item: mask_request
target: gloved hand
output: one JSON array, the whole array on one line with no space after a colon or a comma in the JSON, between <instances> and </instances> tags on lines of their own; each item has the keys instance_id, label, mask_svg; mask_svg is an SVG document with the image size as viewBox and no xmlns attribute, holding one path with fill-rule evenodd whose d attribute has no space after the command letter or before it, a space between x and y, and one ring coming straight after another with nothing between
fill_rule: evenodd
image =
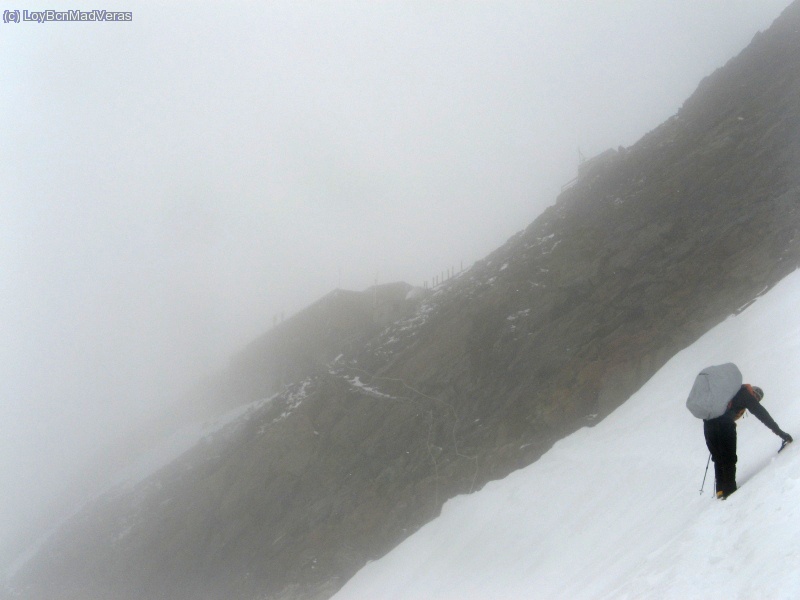
<instances>
[{"instance_id":1,"label":"gloved hand","mask_svg":"<svg viewBox=\"0 0 800 600\"><path fill-rule=\"evenodd\" d=\"M793 442L793 440L792 436L785 432L781 431L779 435L784 442L789 443Z\"/></svg>"}]
</instances>

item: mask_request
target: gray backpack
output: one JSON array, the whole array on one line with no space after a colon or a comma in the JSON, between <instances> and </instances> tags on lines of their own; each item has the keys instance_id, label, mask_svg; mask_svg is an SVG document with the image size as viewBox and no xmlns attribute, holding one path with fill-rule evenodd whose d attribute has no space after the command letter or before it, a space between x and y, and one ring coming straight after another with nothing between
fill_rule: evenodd
<instances>
[{"instance_id":1,"label":"gray backpack","mask_svg":"<svg viewBox=\"0 0 800 600\"><path fill-rule=\"evenodd\" d=\"M701 419L711 419L721 416L727 410L728 404L741 387L743 380L740 370L732 362L720 365L708 367L702 370L697 376L686 403L687 407L694 416Z\"/></svg>"}]
</instances>

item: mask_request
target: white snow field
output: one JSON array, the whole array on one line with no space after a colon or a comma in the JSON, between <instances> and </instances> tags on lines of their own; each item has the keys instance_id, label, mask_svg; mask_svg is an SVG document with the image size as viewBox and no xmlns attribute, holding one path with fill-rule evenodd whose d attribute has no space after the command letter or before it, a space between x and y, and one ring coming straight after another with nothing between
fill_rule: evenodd
<instances>
[{"instance_id":1,"label":"white snow field","mask_svg":"<svg viewBox=\"0 0 800 600\"><path fill-rule=\"evenodd\" d=\"M485 487L481 491L446 502L441 515L381 559L367 565L333 598L337 600L610 599L800 599L800 318L800 271L796 271L738 315L726 320L688 348L676 355L624 405L595 427L583 429L559 442L537 462ZM708 455L704 442L702 422L691 415L684 405L696 375L704 366L736 362L747 381L765 389L764 404L781 428L799 439L777 455L781 440L750 414L738 422L738 491L725 501L713 499L713 463L709 469L703 495L699 493Z\"/></svg>"}]
</instances>

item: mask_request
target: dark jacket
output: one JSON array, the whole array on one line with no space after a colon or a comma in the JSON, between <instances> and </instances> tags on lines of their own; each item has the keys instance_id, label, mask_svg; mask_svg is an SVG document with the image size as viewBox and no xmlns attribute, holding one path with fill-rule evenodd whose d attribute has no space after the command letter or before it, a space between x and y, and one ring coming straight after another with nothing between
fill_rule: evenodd
<instances>
[{"instance_id":1,"label":"dark jacket","mask_svg":"<svg viewBox=\"0 0 800 600\"><path fill-rule=\"evenodd\" d=\"M779 437L784 437L784 433L758 399L751 393L746 385L743 385L730 402L728 408L721 418L737 419L743 414L744 410L748 410Z\"/></svg>"}]
</instances>

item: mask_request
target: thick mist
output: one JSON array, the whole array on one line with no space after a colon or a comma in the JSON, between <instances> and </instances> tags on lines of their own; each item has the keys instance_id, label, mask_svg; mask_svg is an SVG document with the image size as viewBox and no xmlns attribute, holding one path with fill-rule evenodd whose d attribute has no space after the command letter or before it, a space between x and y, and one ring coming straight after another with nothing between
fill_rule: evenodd
<instances>
[{"instance_id":1,"label":"thick mist","mask_svg":"<svg viewBox=\"0 0 800 600\"><path fill-rule=\"evenodd\" d=\"M124 3L133 20L119 23L1 23L0 46L0 302L2 335L0 421L0 552L0 565L37 532L103 480L84 471L130 432L169 412L172 402L245 343L334 288L358 289L400 279L419 286L447 268L467 267L533 220L575 174L578 157L629 144L676 112L701 79L737 53L787 5L789 0L655 0L645 3L610 0L573 0L561 2L432 3L427 2L231 3Z\"/></svg>"}]
</instances>

